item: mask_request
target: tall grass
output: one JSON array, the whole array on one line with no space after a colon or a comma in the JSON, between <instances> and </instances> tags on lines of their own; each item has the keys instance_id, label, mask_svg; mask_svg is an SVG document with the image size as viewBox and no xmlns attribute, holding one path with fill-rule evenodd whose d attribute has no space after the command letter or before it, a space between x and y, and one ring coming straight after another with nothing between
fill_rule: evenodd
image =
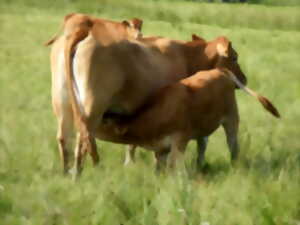
<instances>
[{"instance_id":1,"label":"tall grass","mask_svg":"<svg viewBox=\"0 0 300 225\"><path fill-rule=\"evenodd\" d=\"M25 2L17 1L2 1L0 17L1 34L0 39L0 94L1 98L0 117L0 225L43 225L124 224L167 225L171 224L248 225L256 224L269 225L297 225L300 220L300 142L299 138L300 104L300 84L299 79L300 63L300 32L293 21L298 17L299 8L276 8L261 6L209 4L199 4L179 1L173 4L162 2L133 2L109 1L84 3L79 1L50 1L40 2L29 0ZM51 111L50 90L49 50L41 44L55 33L63 16L72 11L80 11L113 19L139 16L145 19L144 33L161 35L184 40L190 39L193 32L211 40L219 35L227 35L240 55L240 63L249 80L249 86L270 98L279 109L283 117L279 122L267 114L255 100L237 91L241 120L240 132L241 154L238 162L233 168L229 162L229 156L222 129L211 137L207 153L207 165L201 173L195 171L195 142L189 145L186 156L187 176L181 175L155 174L153 156L144 150L138 152L136 163L124 168L122 164L124 153L124 146L98 141L102 161L99 167L93 169L89 160L80 181L74 184L68 177L62 176L55 136L56 123ZM261 15L269 15L268 19L255 21L250 15L257 13ZM285 15L284 26L273 19L279 15ZM242 25L232 15L237 12L244 16ZM225 12L221 16L213 12ZM212 15L201 20L202 16ZM195 14L199 19L192 19Z\"/></svg>"},{"instance_id":2,"label":"tall grass","mask_svg":"<svg viewBox=\"0 0 300 225\"><path fill-rule=\"evenodd\" d=\"M69 0L61 1L56 0L52 1L22 0L3 0L4 4L0 5L0 11L3 7L3 13L8 10L11 12L20 13L28 7L38 10L41 9L47 9L48 12L57 12L57 8L67 13L74 11L86 13L101 14L108 17L121 17L126 18L134 16L142 18L146 20L155 20L172 22L175 26L183 22L187 22L210 25L216 25L224 27L245 27L257 29L267 29L272 30L276 29L283 30L300 30L300 15L298 7L267 7L263 5L235 4L211 4L200 2L172 1L152 1L148 0L144 1L114 0L90 1L87 3L84 1L73 1ZM22 7L15 7L17 5Z\"/></svg>"}]
</instances>

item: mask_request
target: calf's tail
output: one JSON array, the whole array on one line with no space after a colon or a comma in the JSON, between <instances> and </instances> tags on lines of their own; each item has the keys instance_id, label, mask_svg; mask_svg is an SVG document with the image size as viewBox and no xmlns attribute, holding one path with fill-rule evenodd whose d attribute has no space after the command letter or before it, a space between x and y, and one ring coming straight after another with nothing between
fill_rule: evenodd
<instances>
[{"instance_id":1,"label":"calf's tail","mask_svg":"<svg viewBox=\"0 0 300 225\"><path fill-rule=\"evenodd\" d=\"M268 112L270 112L274 117L279 118L280 118L280 115L278 111L275 106L271 103L272 102L265 97L260 95L254 91L247 87L242 84L231 71L227 70L226 71L229 75L230 79L242 90L249 94L250 95L256 97L258 100Z\"/></svg>"}]
</instances>

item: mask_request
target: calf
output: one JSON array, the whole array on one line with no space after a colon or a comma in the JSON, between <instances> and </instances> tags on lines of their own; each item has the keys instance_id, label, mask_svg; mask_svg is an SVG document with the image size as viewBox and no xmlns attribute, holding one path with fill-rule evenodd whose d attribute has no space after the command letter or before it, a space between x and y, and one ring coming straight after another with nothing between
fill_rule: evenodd
<instances>
[{"instance_id":1,"label":"calf","mask_svg":"<svg viewBox=\"0 0 300 225\"><path fill-rule=\"evenodd\" d=\"M201 163L204 159L204 155L206 147L206 143L204 138L210 136L220 125L224 128L232 161L237 158L239 149L237 136L238 132L239 118L237 104L235 96L235 90L236 86L257 98L265 108L276 117L280 117L278 111L267 98L259 95L242 84L239 80L240 78L224 67L220 66L215 69L199 72L189 78L183 79L176 83L167 86L157 93L143 108L135 117L126 121L120 122L116 128L122 135L122 142L134 144L150 149L154 149L158 162L158 166L161 165L166 157L166 150L171 149L169 160L169 166L174 167L178 158L182 158L186 146L189 140L194 139L198 140L198 149L199 153L198 160Z\"/></svg>"}]
</instances>

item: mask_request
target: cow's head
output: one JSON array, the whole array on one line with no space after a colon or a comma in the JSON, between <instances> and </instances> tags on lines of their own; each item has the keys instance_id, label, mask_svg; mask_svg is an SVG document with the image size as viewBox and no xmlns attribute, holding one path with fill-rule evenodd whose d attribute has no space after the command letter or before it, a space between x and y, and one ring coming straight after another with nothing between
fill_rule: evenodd
<instances>
[{"instance_id":1,"label":"cow's head","mask_svg":"<svg viewBox=\"0 0 300 225\"><path fill-rule=\"evenodd\" d=\"M131 38L136 39L142 37L142 33L141 31L143 23L142 19L134 18L130 20L124 20L122 23L123 26L125 26L127 32L128 38Z\"/></svg>"},{"instance_id":2,"label":"cow's head","mask_svg":"<svg viewBox=\"0 0 300 225\"><path fill-rule=\"evenodd\" d=\"M192 36L192 42L190 42L190 46L195 49L200 49L195 52L200 50L201 54L193 58L194 63L195 63L193 71L194 72L201 70L205 70L217 68L225 68L233 72L240 81L246 86L247 81L246 77L242 71L238 63L238 56L237 52L233 48L231 42L225 37L221 36L212 41L207 42L205 39L194 34Z\"/></svg>"},{"instance_id":3,"label":"cow's head","mask_svg":"<svg viewBox=\"0 0 300 225\"><path fill-rule=\"evenodd\" d=\"M239 64L238 63L238 56L237 52L233 49L231 42L225 37L221 36L214 40L217 55L216 66L218 68L225 68L231 71L232 71L239 80L239 81L245 85L247 84L247 79L245 75L242 71Z\"/></svg>"}]
</instances>

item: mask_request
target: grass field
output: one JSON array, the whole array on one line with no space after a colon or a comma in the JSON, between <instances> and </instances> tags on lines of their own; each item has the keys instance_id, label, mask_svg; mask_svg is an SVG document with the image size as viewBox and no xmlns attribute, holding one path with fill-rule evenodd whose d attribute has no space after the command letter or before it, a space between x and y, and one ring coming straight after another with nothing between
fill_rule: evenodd
<instances>
[{"instance_id":1,"label":"grass field","mask_svg":"<svg viewBox=\"0 0 300 225\"><path fill-rule=\"evenodd\" d=\"M178 1L89 1L39 1L3 0L0 4L0 94L1 98L0 109L0 225L181 225L300 225L300 63L300 6L279 6L227 4L213 4ZM50 38L57 30L64 15L71 12L82 12L116 20L137 17L144 18L144 33L148 35L155 34L188 41L194 32L210 40L221 34L228 36L239 53L241 66L248 77L250 87L270 98L282 113L282 120L276 120L266 113L254 99L238 91L238 99L241 117L240 136L241 152L238 164L231 168L223 131L219 130L211 137L207 152L208 165L205 171L197 173L195 169L195 143L191 142L187 150L186 161L188 176L155 174L152 154L142 150L138 152L136 163L124 168L122 164L125 146L98 141L98 145L102 160L99 167L93 169L89 160L80 181L74 184L69 177L63 177L56 143L56 122L51 110L50 91L51 83L49 61L49 50L41 44Z\"/></svg>"}]
</instances>

